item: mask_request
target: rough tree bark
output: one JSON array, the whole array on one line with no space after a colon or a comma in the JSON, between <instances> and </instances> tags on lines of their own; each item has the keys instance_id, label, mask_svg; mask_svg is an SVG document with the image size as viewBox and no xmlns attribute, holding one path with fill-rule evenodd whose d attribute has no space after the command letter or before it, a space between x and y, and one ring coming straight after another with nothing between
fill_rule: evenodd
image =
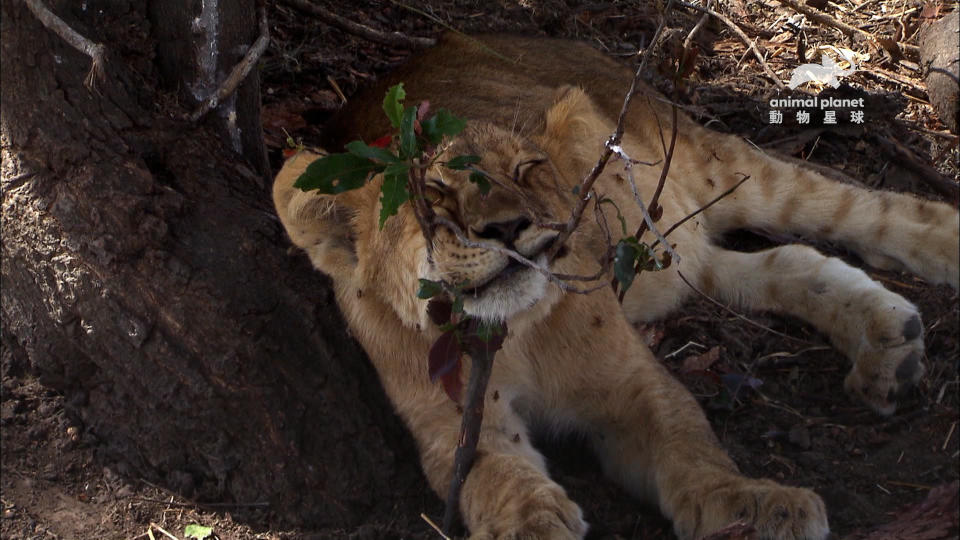
<instances>
[{"instance_id":1,"label":"rough tree bark","mask_svg":"<svg viewBox=\"0 0 960 540\"><path fill-rule=\"evenodd\" d=\"M188 32L193 16L175 17L145 0L48 1L47 6L80 33L108 47L107 79L97 95L82 86L91 61L41 26L20 0L2 0L0 44L3 59L0 140L2 147L2 345L8 352L26 358L44 382L65 393L70 413L79 417L120 471L159 483L200 501L268 502L282 523L347 528L366 521L370 514L417 516L427 490L416 465L416 454L380 389L374 372L345 332L327 285L300 254L291 256L257 169L221 140L212 121L194 125L183 119L193 106L158 88L163 73L177 73L176 57L157 44ZM251 43L256 31L238 33Z\"/></svg>"}]
</instances>

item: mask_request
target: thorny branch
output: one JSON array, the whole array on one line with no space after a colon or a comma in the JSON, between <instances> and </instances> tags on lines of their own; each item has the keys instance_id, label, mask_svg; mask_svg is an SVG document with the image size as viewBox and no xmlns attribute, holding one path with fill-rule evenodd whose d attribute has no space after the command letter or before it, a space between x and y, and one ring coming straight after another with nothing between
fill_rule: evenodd
<instances>
[{"instance_id":1,"label":"thorny branch","mask_svg":"<svg viewBox=\"0 0 960 540\"><path fill-rule=\"evenodd\" d=\"M90 70L84 80L84 85L91 91L97 91L97 83L105 80L105 55L106 49L103 44L93 42L78 33L45 6L41 0L24 0L26 5L45 27L52 31L74 48L90 57L92 61Z\"/></svg>"},{"instance_id":2,"label":"thorny branch","mask_svg":"<svg viewBox=\"0 0 960 540\"><path fill-rule=\"evenodd\" d=\"M270 43L270 29L267 23L267 10L262 7L257 10L257 18L259 19L260 35L240 61L233 68L217 90L198 107L190 116L190 120L195 122L214 109L225 99L234 93L256 64Z\"/></svg>"}]
</instances>

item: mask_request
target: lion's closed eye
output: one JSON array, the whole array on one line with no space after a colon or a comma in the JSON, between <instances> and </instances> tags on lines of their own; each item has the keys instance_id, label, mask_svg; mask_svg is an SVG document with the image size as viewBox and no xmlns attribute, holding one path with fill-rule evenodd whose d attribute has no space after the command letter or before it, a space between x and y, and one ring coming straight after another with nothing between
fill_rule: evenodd
<instances>
[{"instance_id":1,"label":"lion's closed eye","mask_svg":"<svg viewBox=\"0 0 960 540\"><path fill-rule=\"evenodd\" d=\"M431 206L439 204L444 198L446 196L449 189L440 179L428 179L425 191L425 194L428 202Z\"/></svg>"},{"instance_id":2,"label":"lion's closed eye","mask_svg":"<svg viewBox=\"0 0 960 540\"><path fill-rule=\"evenodd\" d=\"M535 166L545 162L545 158L536 158L534 159L530 159L518 162L514 167L512 179L514 183L519 183L529 171Z\"/></svg>"}]
</instances>

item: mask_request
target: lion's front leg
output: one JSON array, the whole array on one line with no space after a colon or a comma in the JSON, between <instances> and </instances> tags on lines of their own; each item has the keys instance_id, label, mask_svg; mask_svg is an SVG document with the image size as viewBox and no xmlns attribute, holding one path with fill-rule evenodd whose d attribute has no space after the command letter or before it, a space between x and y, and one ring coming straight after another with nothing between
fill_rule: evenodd
<instances>
[{"instance_id":1,"label":"lion's front leg","mask_svg":"<svg viewBox=\"0 0 960 540\"><path fill-rule=\"evenodd\" d=\"M792 540L825 538L829 532L825 507L819 496L809 489L784 486L771 481L744 477L719 444L699 406L690 393L645 351L649 358L634 366L629 376L624 378L605 401L607 420L596 424L601 427L595 434L596 446L611 478L623 481L628 489L642 496L652 497L659 505L663 513L673 521L676 534L683 539L698 538L738 521L752 525L763 539Z\"/></svg>"},{"instance_id":2,"label":"lion's front leg","mask_svg":"<svg viewBox=\"0 0 960 540\"><path fill-rule=\"evenodd\" d=\"M564 386L558 378L544 386L565 388L557 395L550 396L556 407L564 407L581 421L581 426L589 432L608 476L639 496L656 501L664 514L673 521L675 531L681 539L695 539L738 521L749 523L759 532L759 538L783 540L822 539L829 534L825 507L819 496L807 489L784 486L768 480L749 479L741 475L714 435L706 418L693 396L659 364L647 348L634 337L625 319L608 317L602 323L613 328L619 339L587 339L579 359L580 369L574 385Z\"/></svg>"},{"instance_id":3,"label":"lion's front leg","mask_svg":"<svg viewBox=\"0 0 960 540\"><path fill-rule=\"evenodd\" d=\"M492 380L485 402L484 415L476 459L463 487L461 495L461 512L472 539L497 540L528 539L582 539L587 529L580 508L568 498L563 488L548 477L543 456L531 445L526 426L510 406L509 391ZM445 498L449 486L462 416L454 404L439 390L427 406L422 400L415 408L402 411L419 444L424 471L431 485L441 498Z\"/></svg>"}]
</instances>

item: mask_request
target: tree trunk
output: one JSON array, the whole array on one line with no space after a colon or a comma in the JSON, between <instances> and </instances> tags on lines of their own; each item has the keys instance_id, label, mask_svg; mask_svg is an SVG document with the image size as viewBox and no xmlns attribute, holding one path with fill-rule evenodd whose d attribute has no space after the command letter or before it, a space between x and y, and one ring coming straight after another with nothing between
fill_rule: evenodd
<instances>
[{"instance_id":1,"label":"tree trunk","mask_svg":"<svg viewBox=\"0 0 960 540\"><path fill-rule=\"evenodd\" d=\"M2 0L0 43L2 58L2 343L9 353L24 356L47 384L64 393L69 408L99 440L105 456L123 472L161 484L201 502L268 502L280 523L347 528L367 521L370 514L418 516L427 488L418 470L416 452L379 388L376 375L345 331L327 283L299 253L292 257L258 172L221 141L210 121L196 126L184 119L194 104L180 105L176 95L158 90L162 70L153 57L170 58L157 43L184 30L164 25L189 24L193 17L158 17L150 23L146 0L102 2L47 1L47 6L81 34L108 47L107 79L94 94L82 85L91 61L42 26L21 1Z\"/></svg>"}]
</instances>

